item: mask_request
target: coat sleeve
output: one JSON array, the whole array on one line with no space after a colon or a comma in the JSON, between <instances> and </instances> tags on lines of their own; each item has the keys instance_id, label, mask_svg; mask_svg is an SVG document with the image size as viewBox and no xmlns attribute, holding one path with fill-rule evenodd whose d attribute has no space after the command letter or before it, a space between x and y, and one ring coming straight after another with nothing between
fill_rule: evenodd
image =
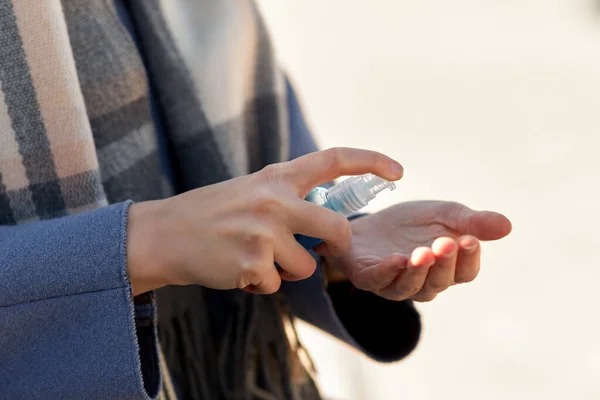
<instances>
[{"instance_id":1,"label":"coat sleeve","mask_svg":"<svg viewBox=\"0 0 600 400\"><path fill-rule=\"evenodd\" d=\"M321 265L313 276L303 281L293 282L283 282L281 290L287 298L292 311L296 316L353 346L372 358L384 362L396 361L408 355L416 346L419 340L421 329L420 315L410 300L398 302L389 301L368 292L358 290L348 282L326 285ZM299 102L290 81L286 79L288 110L290 121L290 159L318 150L316 143L304 119ZM313 254L319 265L321 261L319 255Z\"/></svg>"},{"instance_id":2,"label":"coat sleeve","mask_svg":"<svg viewBox=\"0 0 600 400\"><path fill-rule=\"evenodd\" d=\"M126 270L126 246L127 202L63 218L14 226L0 226L0 399L42 399L53 398L104 399L146 399L156 397L160 383L153 300L151 293L133 298Z\"/></svg>"}]
</instances>

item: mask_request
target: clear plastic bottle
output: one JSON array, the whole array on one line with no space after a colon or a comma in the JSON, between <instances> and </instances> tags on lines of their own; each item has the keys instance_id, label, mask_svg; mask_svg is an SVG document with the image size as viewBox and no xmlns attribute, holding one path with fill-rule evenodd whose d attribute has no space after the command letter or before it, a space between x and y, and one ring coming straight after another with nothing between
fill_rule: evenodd
<instances>
[{"instance_id":1,"label":"clear plastic bottle","mask_svg":"<svg viewBox=\"0 0 600 400\"><path fill-rule=\"evenodd\" d=\"M366 174L364 175L351 177L327 189L319 187L312 190L305 199L315 204L328 208L345 216L348 216L359 211L363 208L380 193L386 189L393 190L396 188L395 184L372 174ZM322 243L322 239L314 238L301 235L296 235L297 240L304 248L311 249Z\"/></svg>"}]
</instances>

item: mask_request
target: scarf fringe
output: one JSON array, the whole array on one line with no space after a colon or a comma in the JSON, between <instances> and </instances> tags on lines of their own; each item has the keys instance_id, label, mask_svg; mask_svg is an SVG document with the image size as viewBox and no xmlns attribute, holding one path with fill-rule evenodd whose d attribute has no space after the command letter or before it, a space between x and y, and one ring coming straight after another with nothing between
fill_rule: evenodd
<instances>
[{"instance_id":1,"label":"scarf fringe","mask_svg":"<svg viewBox=\"0 0 600 400\"><path fill-rule=\"evenodd\" d=\"M227 313L224 331L217 338L205 319L193 318L193 312L210 309L210 305L205 297L207 289L197 287L193 298L196 305L193 309L171 309L169 317L159 320L159 336L168 368L183 398L198 400L291 400L319 398L312 396L306 397L298 395L292 381L289 355L292 348L285 331L282 313L286 312L280 297L251 295L241 291L229 293L234 299L228 306L221 305L220 309ZM173 300L173 296L190 298L185 291L177 293L177 288L170 288L170 302L178 307L181 303ZM318 393L311 378L311 391ZM294 348L300 347L296 336Z\"/></svg>"}]
</instances>

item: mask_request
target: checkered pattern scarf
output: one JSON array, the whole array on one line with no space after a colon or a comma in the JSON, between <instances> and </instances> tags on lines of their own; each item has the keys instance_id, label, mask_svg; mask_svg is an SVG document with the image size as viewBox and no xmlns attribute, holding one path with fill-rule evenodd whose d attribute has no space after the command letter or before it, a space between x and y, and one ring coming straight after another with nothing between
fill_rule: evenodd
<instances>
[{"instance_id":1,"label":"checkered pattern scarf","mask_svg":"<svg viewBox=\"0 0 600 400\"><path fill-rule=\"evenodd\" d=\"M0 224L15 224L65 216L129 199L141 201L163 198L177 191L188 190L252 172L287 157L288 137L284 82L275 62L269 38L254 4L249 1L128 0L127 4L154 80L157 103L176 168L176 187L166 180L160 168L154 122L151 117L146 70L133 41L122 25L111 0L0 0ZM290 348L285 336L280 302L270 296L253 296L242 293L215 293L200 287L166 288L158 292L160 341L163 349L163 398L175 398L164 359L186 399L284 399L319 398L311 379L294 379L289 360ZM222 339L211 333L211 312L216 307L227 316ZM153 300L146 295L137 302Z\"/></svg>"}]
</instances>

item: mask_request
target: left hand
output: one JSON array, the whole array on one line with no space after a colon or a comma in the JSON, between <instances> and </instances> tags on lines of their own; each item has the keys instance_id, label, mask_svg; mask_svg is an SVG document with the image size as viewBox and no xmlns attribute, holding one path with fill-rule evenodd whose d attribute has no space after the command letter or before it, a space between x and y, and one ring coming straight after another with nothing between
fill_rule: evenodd
<instances>
[{"instance_id":1,"label":"left hand","mask_svg":"<svg viewBox=\"0 0 600 400\"><path fill-rule=\"evenodd\" d=\"M315 250L325 256L330 281L349 279L357 288L370 291L387 299L399 301L407 299L424 302L433 300L438 294L454 284L469 282L477 277L480 267L480 240L498 240L511 232L511 223L505 216L492 212L477 212L457 203L436 201L416 201L396 205L375 214L358 218L352 222L352 248L347 255L340 257L331 256L325 244Z\"/></svg>"}]
</instances>

